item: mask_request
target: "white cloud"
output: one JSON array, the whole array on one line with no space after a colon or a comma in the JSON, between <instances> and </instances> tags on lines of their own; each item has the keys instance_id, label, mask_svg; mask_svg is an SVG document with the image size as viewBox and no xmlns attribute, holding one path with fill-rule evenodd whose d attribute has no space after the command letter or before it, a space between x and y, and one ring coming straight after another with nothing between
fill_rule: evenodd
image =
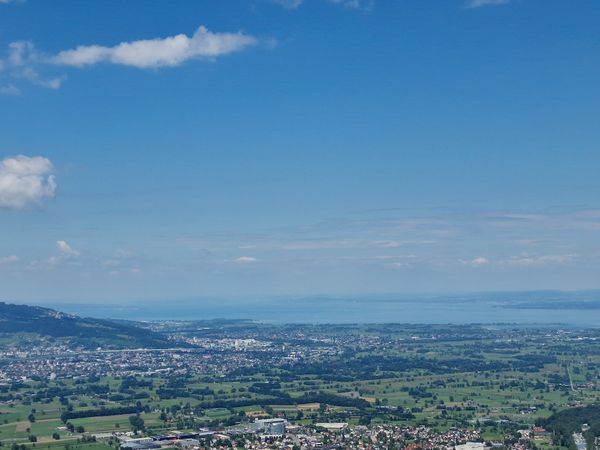
<instances>
[{"instance_id":1,"label":"white cloud","mask_svg":"<svg viewBox=\"0 0 600 450\"><path fill-rule=\"evenodd\" d=\"M241 256L236 259L235 260L236 263L242 264L246 264L253 263L257 261L257 258L250 256Z\"/></svg>"},{"instance_id":2,"label":"white cloud","mask_svg":"<svg viewBox=\"0 0 600 450\"><path fill-rule=\"evenodd\" d=\"M511 0L467 0L466 3L466 7L469 8L478 8L488 6L496 6L509 4Z\"/></svg>"},{"instance_id":3,"label":"white cloud","mask_svg":"<svg viewBox=\"0 0 600 450\"><path fill-rule=\"evenodd\" d=\"M256 38L241 32L233 33L214 33L201 25L191 37L184 34L179 34L171 37L122 42L114 46L84 45L71 49L62 51L55 55L49 55L37 50L31 41L16 41L8 44L8 53L5 59L0 59L0 69L12 80L24 80L36 86L54 90L59 89L67 77L63 75L55 76L47 76L48 66L62 66L81 67L94 65L103 62L146 69L178 66L191 59L205 58L209 59L235 52L258 43ZM0 95L16 95L20 93L20 87L6 83L0 87Z\"/></svg>"},{"instance_id":4,"label":"white cloud","mask_svg":"<svg viewBox=\"0 0 600 450\"><path fill-rule=\"evenodd\" d=\"M78 257L81 253L74 249L65 241L63 240L57 240L56 244L60 252L64 255L70 257Z\"/></svg>"},{"instance_id":5,"label":"white cloud","mask_svg":"<svg viewBox=\"0 0 600 450\"><path fill-rule=\"evenodd\" d=\"M52 163L48 159L41 157L29 157L20 155L12 158L6 158L0 162L0 208L7 208L20 209L25 207L30 204L37 204L46 198L50 198L54 197L56 189L56 184L54 176L52 175L53 167Z\"/></svg>"},{"instance_id":6,"label":"white cloud","mask_svg":"<svg viewBox=\"0 0 600 450\"><path fill-rule=\"evenodd\" d=\"M196 58L211 58L235 52L257 43L257 38L241 33L213 33L201 25L191 37L184 34L179 34L171 37L123 42L113 47L109 47L97 45L79 46L74 49L62 51L49 60L55 64L79 67L87 66L105 62L146 69L153 68L178 66L188 60Z\"/></svg>"},{"instance_id":7,"label":"white cloud","mask_svg":"<svg viewBox=\"0 0 600 450\"><path fill-rule=\"evenodd\" d=\"M468 260L462 260L464 259L459 260L462 264L467 265L473 267L479 267L484 266L490 264L490 260L484 257L476 257L476 258Z\"/></svg>"},{"instance_id":8,"label":"white cloud","mask_svg":"<svg viewBox=\"0 0 600 450\"><path fill-rule=\"evenodd\" d=\"M0 265L6 265L18 262L19 260L19 258L15 255L12 255L8 256L0 257Z\"/></svg>"}]
</instances>

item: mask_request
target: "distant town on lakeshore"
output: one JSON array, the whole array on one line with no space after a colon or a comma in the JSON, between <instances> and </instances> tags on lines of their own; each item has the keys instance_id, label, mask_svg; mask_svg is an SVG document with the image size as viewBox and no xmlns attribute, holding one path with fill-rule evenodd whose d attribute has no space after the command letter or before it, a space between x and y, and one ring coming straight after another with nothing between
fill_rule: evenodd
<instances>
[{"instance_id":1,"label":"distant town on lakeshore","mask_svg":"<svg viewBox=\"0 0 600 450\"><path fill-rule=\"evenodd\" d=\"M240 319L137 321L85 318L42 307L0 303L0 443L15 450L61 445L70 449L107 450L111 447L130 450L214 448L293 449L319 448L501 450L592 450L599 444L600 422L600 354L600 329L561 325L485 324L272 324Z\"/></svg>"}]
</instances>

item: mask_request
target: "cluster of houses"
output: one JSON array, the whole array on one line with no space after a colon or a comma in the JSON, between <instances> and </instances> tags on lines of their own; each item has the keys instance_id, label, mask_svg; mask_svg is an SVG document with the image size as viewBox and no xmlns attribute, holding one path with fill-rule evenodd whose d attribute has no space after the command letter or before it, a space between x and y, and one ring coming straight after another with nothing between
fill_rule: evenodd
<instances>
[{"instance_id":1,"label":"cluster of houses","mask_svg":"<svg viewBox=\"0 0 600 450\"><path fill-rule=\"evenodd\" d=\"M531 450L530 440L540 436L547 437L546 430L539 427L521 431L522 439L515 443L507 446L499 442L484 442L479 432L475 430L452 429L445 432L438 432L426 426L375 425L371 426L350 426L346 423L318 423L305 426L295 425L280 417L270 419L256 419L253 423L242 424L219 431L213 431L206 429L191 433L175 432L169 434L147 437L136 437L127 432L119 436L121 450L154 450L172 448L188 450L214 450L230 448L240 448L257 450L270 449L290 450L329 449L347 449L380 450L388 449L411 450Z\"/></svg>"}]
</instances>

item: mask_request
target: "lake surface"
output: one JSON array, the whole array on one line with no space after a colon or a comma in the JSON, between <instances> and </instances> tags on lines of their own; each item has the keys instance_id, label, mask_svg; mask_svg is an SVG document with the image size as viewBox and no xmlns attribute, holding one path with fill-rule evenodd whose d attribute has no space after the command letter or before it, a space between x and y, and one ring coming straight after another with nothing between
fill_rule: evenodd
<instances>
[{"instance_id":1,"label":"lake surface","mask_svg":"<svg viewBox=\"0 0 600 450\"><path fill-rule=\"evenodd\" d=\"M137 320L202 320L219 318L234 319L249 319L266 322L287 323L426 323L438 324L445 323L463 324L468 323L561 324L577 326L600 327L600 307L581 308L577 306L569 307L562 299L559 307L547 307L545 303L536 303L530 299L519 299L516 304L509 300L492 297L480 298L468 296L464 297L409 298L405 297L387 298L368 297L364 298L343 298L321 297L235 300L212 299L157 301L132 304L53 304L49 306L59 310L89 317Z\"/></svg>"}]
</instances>

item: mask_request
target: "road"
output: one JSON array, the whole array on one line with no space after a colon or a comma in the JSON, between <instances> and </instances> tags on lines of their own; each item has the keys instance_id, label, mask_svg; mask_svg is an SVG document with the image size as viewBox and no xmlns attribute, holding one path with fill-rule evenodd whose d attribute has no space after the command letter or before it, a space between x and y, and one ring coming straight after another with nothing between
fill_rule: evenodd
<instances>
[{"instance_id":1,"label":"road","mask_svg":"<svg viewBox=\"0 0 600 450\"><path fill-rule=\"evenodd\" d=\"M587 443L585 439L581 433L574 433L573 436L576 445L578 450L587 450Z\"/></svg>"}]
</instances>

